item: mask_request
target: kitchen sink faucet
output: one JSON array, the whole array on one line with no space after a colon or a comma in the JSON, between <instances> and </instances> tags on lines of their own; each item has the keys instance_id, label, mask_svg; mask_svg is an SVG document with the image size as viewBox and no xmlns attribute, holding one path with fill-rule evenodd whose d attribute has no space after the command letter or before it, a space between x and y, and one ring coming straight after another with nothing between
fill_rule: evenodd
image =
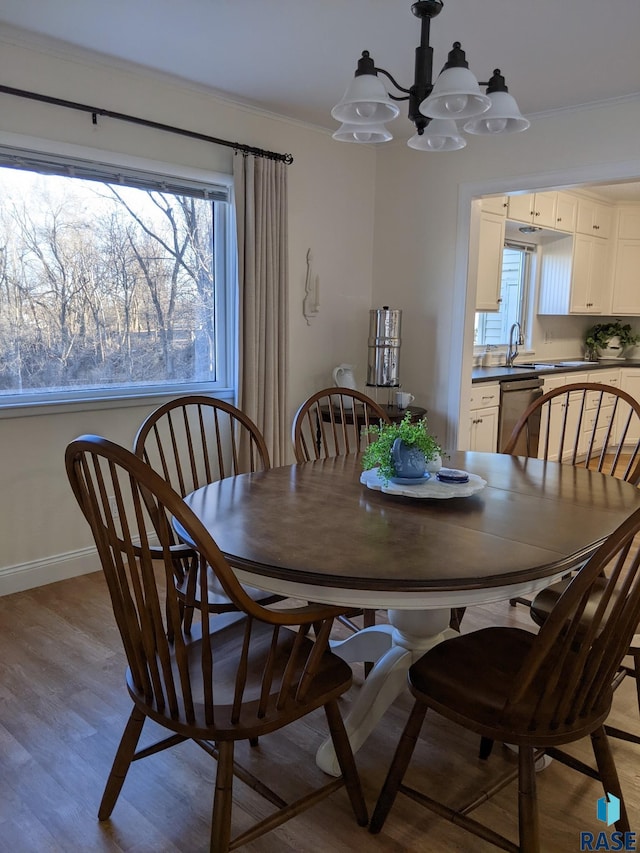
<instances>
[{"instance_id":1,"label":"kitchen sink faucet","mask_svg":"<svg viewBox=\"0 0 640 853\"><path fill-rule=\"evenodd\" d=\"M521 326L519 322L516 322L511 325L509 336L509 346L506 358L506 367L513 367L513 364L518 354L518 345L524 345Z\"/></svg>"}]
</instances>

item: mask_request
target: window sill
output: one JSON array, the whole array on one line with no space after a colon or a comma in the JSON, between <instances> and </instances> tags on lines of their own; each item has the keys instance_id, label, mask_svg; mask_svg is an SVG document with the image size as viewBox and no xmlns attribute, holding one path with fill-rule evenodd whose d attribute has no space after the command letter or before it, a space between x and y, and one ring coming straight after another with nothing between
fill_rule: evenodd
<instances>
[{"instance_id":1,"label":"window sill","mask_svg":"<svg viewBox=\"0 0 640 853\"><path fill-rule=\"evenodd\" d=\"M189 394L200 394L234 402L236 392L231 388L184 384L179 387L163 388L135 389L129 393L121 391L117 393L103 393L96 391L94 396L71 397L55 399L39 400L31 399L22 401L0 402L0 419L36 416L45 416L78 412L121 409L156 403L179 396Z\"/></svg>"}]
</instances>

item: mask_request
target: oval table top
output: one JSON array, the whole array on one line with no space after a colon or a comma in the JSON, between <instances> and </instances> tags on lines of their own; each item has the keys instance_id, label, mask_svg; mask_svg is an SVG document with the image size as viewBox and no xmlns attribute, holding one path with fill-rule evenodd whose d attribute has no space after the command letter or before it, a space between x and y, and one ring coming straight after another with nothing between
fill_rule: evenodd
<instances>
[{"instance_id":1,"label":"oval table top","mask_svg":"<svg viewBox=\"0 0 640 853\"><path fill-rule=\"evenodd\" d=\"M620 480L570 465L493 453L457 452L448 457L446 465L475 473L488 482L485 488L469 497L425 500L385 494L360 483L361 465L358 457L348 456L304 463L229 478L203 487L185 498L187 503L208 529L242 579L278 592L302 584L339 592L314 600L353 601L353 596L340 596L340 590L356 592L364 604L393 607L397 592L403 594L405 608L413 595L421 593L466 592L471 603L472 591L530 583L539 588L541 579L551 578L582 562L598 544L640 505L640 490Z\"/></svg>"}]
</instances>

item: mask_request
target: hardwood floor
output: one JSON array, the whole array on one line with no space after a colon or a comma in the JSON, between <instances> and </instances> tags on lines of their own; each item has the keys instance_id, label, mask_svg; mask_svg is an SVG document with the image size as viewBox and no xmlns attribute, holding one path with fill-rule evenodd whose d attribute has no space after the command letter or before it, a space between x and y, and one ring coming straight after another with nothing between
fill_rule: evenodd
<instances>
[{"instance_id":1,"label":"hardwood floor","mask_svg":"<svg viewBox=\"0 0 640 853\"><path fill-rule=\"evenodd\" d=\"M102 575L95 573L0 599L0 851L22 853L84 853L122 851L133 853L196 853L207 850L215 763L191 743L133 764L111 819L101 824L97 819L98 802L131 704L124 685L124 659ZM380 836L372 836L355 824L344 790L243 849L251 853L341 853L360 850L417 853L481 853L497 849L467 834L400 795ZM513 754L498 745L487 763L477 759L478 739L431 713L427 718L408 778L436 796L463 797L515 760ZM599 832L607 827L596 820L596 800L603 794L599 784L555 762L538 776L543 851L550 853L580 850L579 831ZM237 757L287 798L323 776L314 763L315 750L326 732L322 713L261 740L256 749L240 744ZM356 757L371 811L411 704L408 695L398 699ZM611 739L633 829L640 829L640 747ZM507 603L468 609L462 625L465 632L491 624L519 624L532 629L525 607L512 608ZM517 791L511 785L476 812L478 818L513 836ZM634 683L629 678L616 693L611 723L640 732ZM266 803L237 782L234 801L234 830L249 824L254 816L269 811ZM362 667L355 667L354 693L362 683ZM588 743L575 745L575 753L589 757Z\"/></svg>"}]
</instances>

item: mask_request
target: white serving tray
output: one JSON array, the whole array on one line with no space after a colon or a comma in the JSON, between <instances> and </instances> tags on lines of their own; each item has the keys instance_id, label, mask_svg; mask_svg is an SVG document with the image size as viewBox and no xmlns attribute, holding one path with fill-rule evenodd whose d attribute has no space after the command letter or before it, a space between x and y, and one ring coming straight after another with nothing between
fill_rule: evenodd
<instances>
[{"instance_id":1,"label":"white serving tray","mask_svg":"<svg viewBox=\"0 0 640 853\"><path fill-rule=\"evenodd\" d=\"M478 475L469 472L469 481L465 483L444 483L438 480L434 474L427 480L419 480L416 484L406 485L390 482L386 483L378 477L378 468L373 468L362 472L360 482L367 486L368 488L386 493L420 499L445 499L470 496L482 490L488 483Z\"/></svg>"}]
</instances>

